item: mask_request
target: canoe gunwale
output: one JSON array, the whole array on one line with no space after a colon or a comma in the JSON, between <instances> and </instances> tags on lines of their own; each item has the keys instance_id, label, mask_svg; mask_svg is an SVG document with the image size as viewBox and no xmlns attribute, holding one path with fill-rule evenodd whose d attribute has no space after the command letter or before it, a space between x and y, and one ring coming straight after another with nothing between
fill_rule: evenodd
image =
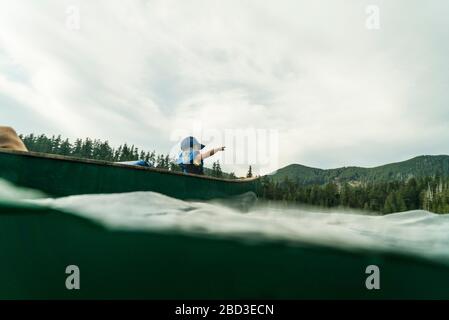
<instances>
[{"instance_id":1,"label":"canoe gunwale","mask_svg":"<svg viewBox=\"0 0 449 320\"><path fill-rule=\"evenodd\" d=\"M101 160L85 159L81 158L64 156L60 155L52 154L41 153L28 151L28 152L23 151L9 150L0 148L0 156L3 154L8 154L28 157L35 158L41 158L50 160L61 161L66 161L79 163L112 167L122 168L132 170L150 171L163 174L183 176L188 176L193 178L227 182L232 183L245 183L257 181L259 177L239 179L227 179L201 175L189 174L162 169L149 167L142 167L111 162Z\"/></svg>"}]
</instances>

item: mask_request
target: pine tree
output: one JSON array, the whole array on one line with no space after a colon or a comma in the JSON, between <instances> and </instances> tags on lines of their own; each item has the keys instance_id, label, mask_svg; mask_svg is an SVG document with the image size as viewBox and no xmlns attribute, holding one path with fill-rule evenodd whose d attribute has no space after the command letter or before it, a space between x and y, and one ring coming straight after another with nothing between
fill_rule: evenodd
<instances>
[{"instance_id":1,"label":"pine tree","mask_svg":"<svg viewBox=\"0 0 449 320\"><path fill-rule=\"evenodd\" d=\"M216 168L216 175L214 176L221 178L223 174L222 171L219 160L217 160L215 170Z\"/></svg>"},{"instance_id":2,"label":"pine tree","mask_svg":"<svg viewBox=\"0 0 449 320\"><path fill-rule=\"evenodd\" d=\"M211 175L214 177L217 177L217 166L216 162L213 162Z\"/></svg>"},{"instance_id":3,"label":"pine tree","mask_svg":"<svg viewBox=\"0 0 449 320\"><path fill-rule=\"evenodd\" d=\"M250 164L248 172L246 176L248 178L252 178L253 176L252 170L252 166Z\"/></svg>"},{"instance_id":4,"label":"pine tree","mask_svg":"<svg viewBox=\"0 0 449 320\"><path fill-rule=\"evenodd\" d=\"M93 142L90 138L86 138L83 143L81 149L81 156L88 159L91 159L93 155Z\"/></svg>"},{"instance_id":5,"label":"pine tree","mask_svg":"<svg viewBox=\"0 0 449 320\"><path fill-rule=\"evenodd\" d=\"M164 169L169 169L170 167L170 159L169 155L166 155L164 161Z\"/></svg>"},{"instance_id":6,"label":"pine tree","mask_svg":"<svg viewBox=\"0 0 449 320\"><path fill-rule=\"evenodd\" d=\"M80 139L76 139L75 144L73 148L72 155L76 157L81 157L82 155L82 140Z\"/></svg>"},{"instance_id":7,"label":"pine tree","mask_svg":"<svg viewBox=\"0 0 449 320\"><path fill-rule=\"evenodd\" d=\"M60 147L62 140L61 135L58 135L55 139L53 135L52 142L52 148L51 148L53 153L60 154Z\"/></svg>"},{"instance_id":8,"label":"pine tree","mask_svg":"<svg viewBox=\"0 0 449 320\"><path fill-rule=\"evenodd\" d=\"M157 167L162 169L166 167L165 164L165 159L164 154L163 156L162 154L157 156L156 165Z\"/></svg>"},{"instance_id":9,"label":"pine tree","mask_svg":"<svg viewBox=\"0 0 449 320\"><path fill-rule=\"evenodd\" d=\"M59 154L66 156L70 156L72 151L72 146L68 138L61 143L59 151Z\"/></svg>"},{"instance_id":10,"label":"pine tree","mask_svg":"<svg viewBox=\"0 0 449 320\"><path fill-rule=\"evenodd\" d=\"M120 160L122 157L122 146L119 146L117 150L114 153L114 160L115 162L120 161Z\"/></svg>"},{"instance_id":11,"label":"pine tree","mask_svg":"<svg viewBox=\"0 0 449 320\"><path fill-rule=\"evenodd\" d=\"M101 160L109 161L113 161L114 157L114 153L112 148L110 146L108 141L103 142L99 141L98 140L98 145L97 147L98 149L96 153L96 159Z\"/></svg>"},{"instance_id":12,"label":"pine tree","mask_svg":"<svg viewBox=\"0 0 449 320\"><path fill-rule=\"evenodd\" d=\"M120 156L120 160L118 161L130 161L130 150L127 144L125 143L122 148L121 154Z\"/></svg>"},{"instance_id":13,"label":"pine tree","mask_svg":"<svg viewBox=\"0 0 449 320\"><path fill-rule=\"evenodd\" d=\"M156 153L155 151L151 151L153 152L149 153L148 160L152 165L155 165L156 163Z\"/></svg>"}]
</instances>

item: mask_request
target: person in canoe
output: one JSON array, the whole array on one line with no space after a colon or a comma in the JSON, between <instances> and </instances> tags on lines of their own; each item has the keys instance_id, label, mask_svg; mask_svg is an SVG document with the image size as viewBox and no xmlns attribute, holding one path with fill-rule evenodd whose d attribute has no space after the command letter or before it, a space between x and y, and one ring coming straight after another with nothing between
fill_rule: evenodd
<instances>
[{"instance_id":1,"label":"person in canoe","mask_svg":"<svg viewBox=\"0 0 449 320\"><path fill-rule=\"evenodd\" d=\"M22 151L28 151L25 145L16 132L13 128L5 126L0 126L0 148L9 150Z\"/></svg>"},{"instance_id":2,"label":"person in canoe","mask_svg":"<svg viewBox=\"0 0 449 320\"><path fill-rule=\"evenodd\" d=\"M204 174L204 168L203 163L204 159L208 158L212 156L220 151L224 151L226 147L215 148L205 152L200 151L206 146L198 142L198 141L195 137L190 136L182 140L181 145L181 151L177 160L177 164L181 167L182 172L186 173L195 174Z\"/></svg>"}]
</instances>

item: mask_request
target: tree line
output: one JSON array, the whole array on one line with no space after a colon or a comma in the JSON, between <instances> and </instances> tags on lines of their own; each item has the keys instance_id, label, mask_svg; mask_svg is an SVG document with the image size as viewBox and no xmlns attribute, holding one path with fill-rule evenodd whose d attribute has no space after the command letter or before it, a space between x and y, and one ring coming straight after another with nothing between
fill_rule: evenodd
<instances>
[{"instance_id":1,"label":"tree line","mask_svg":"<svg viewBox=\"0 0 449 320\"><path fill-rule=\"evenodd\" d=\"M377 183L347 183L339 184L331 182L324 185L317 185L307 186L301 185L287 178L280 182L275 182L271 179L267 177L263 177L259 194L261 197L269 200L279 200L320 206L325 207L347 207L379 212L386 214L411 210L422 209L437 213L449 213L449 178L437 176L422 178L411 178L407 181L396 181Z\"/></svg>"}]
</instances>

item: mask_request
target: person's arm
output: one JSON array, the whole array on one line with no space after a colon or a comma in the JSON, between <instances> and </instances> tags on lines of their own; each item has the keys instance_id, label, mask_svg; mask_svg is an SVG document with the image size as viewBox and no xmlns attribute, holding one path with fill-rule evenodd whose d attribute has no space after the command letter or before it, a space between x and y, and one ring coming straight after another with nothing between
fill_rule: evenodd
<instances>
[{"instance_id":1,"label":"person's arm","mask_svg":"<svg viewBox=\"0 0 449 320\"><path fill-rule=\"evenodd\" d=\"M195 157L194 162L195 165L200 165L202 160L203 160L212 156L220 151L224 151L225 149L224 145L223 147L217 148L215 148L203 153L200 153Z\"/></svg>"}]
</instances>

